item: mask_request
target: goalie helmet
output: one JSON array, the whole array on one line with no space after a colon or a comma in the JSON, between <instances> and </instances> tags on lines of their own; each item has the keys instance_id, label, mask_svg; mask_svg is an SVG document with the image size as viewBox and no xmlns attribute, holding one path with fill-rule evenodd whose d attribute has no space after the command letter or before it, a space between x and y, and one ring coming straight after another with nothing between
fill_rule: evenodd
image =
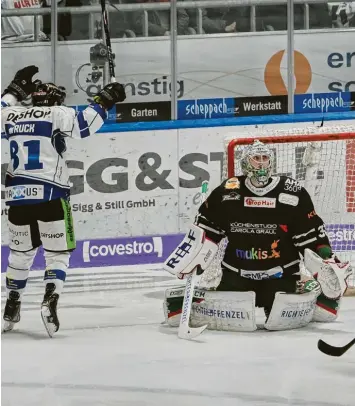
<instances>
[{"instance_id":1,"label":"goalie helmet","mask_svg":"<svg viewBox=\"0 0 355 406\"><path fill-rule=\"evenodd\" d=\"M253 143L245 148L242 154L241 161L241 167L243 174L252 180L254 179L256 182L262 186L266 185L270 179L274 162L274 152L266 145L257 139Z\"/></svg>"},{"instance_id":2,"label":"goalie helmet","mask_svg":"<svg viewBox=\"0 0 355 406\"><path fill-rule=\"evenodd\" d=\"M66 96L66 92L64 87L60 86L56 86L55 84L51 83L40 83L32 94L32 102L34 106L48 107L53 106L58 106L63 104Z\"/></svg>"}]
</instances>

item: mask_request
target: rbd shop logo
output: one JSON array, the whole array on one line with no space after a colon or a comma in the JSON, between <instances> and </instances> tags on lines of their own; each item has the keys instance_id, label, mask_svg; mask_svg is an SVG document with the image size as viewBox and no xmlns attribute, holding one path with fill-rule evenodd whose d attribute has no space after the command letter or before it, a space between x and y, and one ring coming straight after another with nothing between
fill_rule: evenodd
<instances>
[{"instance_id":1,"label":"rbd shop logo","mask_svg":"<svg viewBox=\"0 0 355 406\"><path fill-rule=\"evenodd\" d=\"M136 257L134 263L138 263L137 257L151 256L153 259L161 258L163 254L163 245L161 237L141 237L137 238L130 238L114 240L110 243L109 240L104 240L95 242L87 241L83 241L83 262L90 262L94 261L99 262L108 257L104 262L114 265L122 264L122 260L128 257ZM149 263L146 260L145 263Z\"/></svg>"},{"instance_id":2,"label":"rbd shop logo","mask_svg":"<svg viewBox=\"0 0 355 406\"><path fill-rule=\"evenodd\" d=\"M171 82L166 75L149 79L152 75L148 73L140 73L136 75L140 78L146 78L143 80L126 80L127 76L117 77L116 78L119 82L123 84L127 95L132 101L132 97L136 97L141 100L144 98L151 100L157 100L163 96L171 96ZM86 63L78 68L75 76L78 89L86 93L89 98L91 98L97 94L103 87L103 76L100 70L93 70L90 63ZM180 98L184 95L184 80L177 80L177 97ZM75 91L77 94L78 90Z\"/></svg>"}]
</instances>

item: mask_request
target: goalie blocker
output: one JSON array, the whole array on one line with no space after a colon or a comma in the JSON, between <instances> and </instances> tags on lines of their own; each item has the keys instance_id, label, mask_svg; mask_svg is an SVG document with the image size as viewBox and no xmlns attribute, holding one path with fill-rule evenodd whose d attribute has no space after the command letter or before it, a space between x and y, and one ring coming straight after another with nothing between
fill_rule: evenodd
<instances>
[{"instance_id":1,"label":"goalie blocker","mask_svg":"<svg viewBox=\"0 0 355 406\"><path fill-rule=\"evenodd\" d=\"M328 322L336 319L340 298L346 289L346 280L351 273L351 268L348 263L343 264L333 259L324 261L311 250L306 249L304 260L309 276L302 278L298 275L292 275L286 278L256 281L241 277L236 278L235 272L222 267L224 274L224 283L219 285L214 292L195 288L190 322L192 327L198 327L207 323L209 329L231 331L256 331L255 307L264 307L267 318L265 328L271 330L283 330L300 328L306 325L311 321L321 321ZM194 224L181 243L165 262L164 269L182 279L198 265L202 272L210 265L217 251L217 244L206 238L204 230ZM166 290L164 305L165 319L169 326L175 327L179 325L184 293L184 288L180 286ZM226 276L230 272L234 272L229 284ZM326 308L332 302L332 309ZM311 275L317 276L319 282L315 279Z\"/></svg>"}]
</instances>

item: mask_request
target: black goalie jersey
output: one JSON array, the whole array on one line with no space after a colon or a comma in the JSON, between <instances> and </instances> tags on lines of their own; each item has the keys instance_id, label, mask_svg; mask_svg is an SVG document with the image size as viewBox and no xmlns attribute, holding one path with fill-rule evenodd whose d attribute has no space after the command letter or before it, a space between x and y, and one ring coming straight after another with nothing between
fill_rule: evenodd
<instances>
[{"instance_id":1,"label":"black goalie jersey","mask_svg":"<svg viewBox=\"0 0 355 406\"><path fill-rule=\"evenodd\" d=\"M300 253L303 254L305 247L315 251L323 245L330 245L322 219L316 213L311 199L308 193L296 180L284 176L271 178L267 186L260 188L255 188L247 177L241 176L228 179L215 189L199 209L199 213L195 223L204 229L208 238L218 243L224 237L228 237L228 243L222 265L229 269L239 272L241 276L255 280L273 278L279 278L299 272Z\"/></svg>"}]
</instances>

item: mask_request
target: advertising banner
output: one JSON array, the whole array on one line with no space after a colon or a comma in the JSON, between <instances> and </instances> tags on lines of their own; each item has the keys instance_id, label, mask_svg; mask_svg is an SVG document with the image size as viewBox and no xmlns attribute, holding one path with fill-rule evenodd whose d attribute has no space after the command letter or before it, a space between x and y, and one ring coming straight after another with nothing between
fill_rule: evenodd
<instances>
[{"instance_id":1,"label":"advertising banner","mask_svg":"<svg viewBox=\"0 0 355 406\"><path fill-rule=\"evenodd\" d=\"M171 235L143 236L141 237L129 237L106 239L77 241L77 249L71 254L70 263L70 268L74 268L129 265L144 264L162 263L178 245L183 238L183 234L173 234ZM44 270L45 266L43 250L39 249L33 265L32 270ZM1 272L6 272L7 262L9 251L8 247L2 245L1 250Z\"/></svg>"},{"instance_id":2,"label":"advertising banner","mask_svg":"<svg viewBox=\"0 0 355 406\"><path fill-rule=\"evenodd\" d=\"M244 33L232 35L182 36L178 38L178 72L177 95L180 100L197 99L287 95L287 39L285 33L279 32L265 33ZM297 94L332 92L338 93L355 91L354 68L354 42L349 39L352 33L345 30L334 30L330 32L309 32L295 32L295 90ZM149 38L137 38L133 41L114 39L112 43L113 52L123 61L117 70L116 79L125 85L128 103L137 103L169 100L171 91L170 64L170 38ZM103 71L94 60L90 61L90 49L99 41L93 40L79 43L61 41L58 45L57 70L57 83L67 88L67 105L75 105L85 104L103 87ZM41 81L51 81L49 65L51 49L49 43L28 43L2 46L2 58L10 62L2 69L1 78L4 87L13 79L13 63L20 67L35 64L39 67Z\"/></svg>"},{"instance_id":3,"label":"advertising banner","mask_svg":"<svg viewBox=\"0 0 355 406\"><path fill-rule=\"evenodd\" d=\"M101 239L122 237L184 233L191 223L201 202L201 183L208 179L210 192L220 184L225 164L223 143L225 137L249 137L255 135L255 126L239 126L187 129L113 133L100 133L81 140L68 140L66 157L71 187L71 202L74 220L74 227L77 240ZM321 196L328 196L327 202L320 201L319 205L326 205L324 213L329 217L334 213L342 213L335 218L325 218L327 222L351 223L353 218L353 206L350 199L346 208L346 193L353 197L354 190L351 176L353 151L345 148L345 143L339 143L340 148L324 150L313 189ZM287 150L277 150L276 169L278 173L288 174L299 180L304 180L305 171L302 162L304 147L287 144ZM2 140L2 244L8 244L7 209L4 203L4 182L7 165L9 161L9 148L7 140ZM289 129L291 124L258 125L258 131L264 129L270 130ZM320 123L292 123L293 127L306 127ZM339 122L327 122L326 126L339 125ZM350 125L354 122L350 120L345 123ZM343 168L335 172L334 168Z\"/></svg>"},{"instance_id":4,"label":"advertising banner","mask_svg":"<svg viewBox=\"0 0 355 406\"><path fill-rule=\"evenodd\" d=\"M171 101L162 101L160 102L132 103L120 103L116 105L116 119L117 123L130 122L141 122L162 121L166 121L171 120Z\"/></svg>"},{"instance_id":5,"label":"advertising banner","mask_svg":"<svg viewBox=\"0 0 355 406\"><path fill-rule=\"evenodd\" d=\"M295 95L295 99L294 108L295 113L318 113L339 112L346 111L355 110L355 101L352 101L352 93L348 92L342 92L337 93L329 93L309 94L305 94Z\"/></svg>"}]
</instances>

